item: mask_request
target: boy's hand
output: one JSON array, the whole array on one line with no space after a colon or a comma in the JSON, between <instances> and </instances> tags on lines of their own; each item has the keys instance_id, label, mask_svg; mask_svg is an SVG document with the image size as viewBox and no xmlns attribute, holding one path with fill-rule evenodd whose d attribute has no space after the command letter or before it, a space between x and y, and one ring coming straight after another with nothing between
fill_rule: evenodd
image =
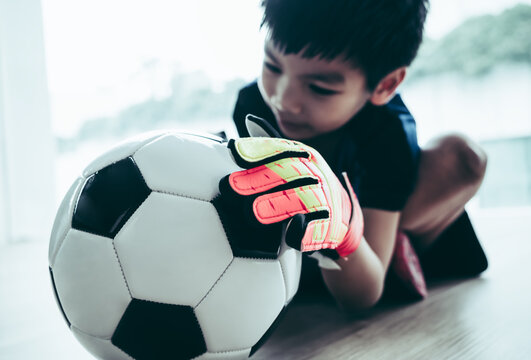
<instances>
[{"instance_id":1,"label":"boy's hand","mask_svg":"<svg viewBox=\"0 0 531 360\"><path fill-rule=\"evenodd\" d=\"M220 187L223 196L247 197L254 219L264 225L287 221L286 242L290 246L303 252L334 248L340 256L346 256L355 251L361 240L363 229L363 221L360 207L352 190L350 198L340 182L320 154L312 148L299 142L282 139L261 137L230 140L228 145L238 165L246 169L231 174L222 179ZM349 188L348 179L345 179Z\"/></svg>"}]
</instances>

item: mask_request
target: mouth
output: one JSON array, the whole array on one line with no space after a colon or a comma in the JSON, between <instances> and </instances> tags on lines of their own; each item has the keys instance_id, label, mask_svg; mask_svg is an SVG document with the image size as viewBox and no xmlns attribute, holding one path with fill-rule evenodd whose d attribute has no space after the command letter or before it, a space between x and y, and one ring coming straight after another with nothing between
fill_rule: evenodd
<instances>
[{"instance_id":1,"label":"mouth","mask_svg":"<svg viewBox=\"0 0 531 360\"><path fill-rule=\"evenodd\" d=\"M300 122L293 121L293 120L280 117L277 118L279 126L291 132L294 131L300 131L309 129L308 125Z\"/></svg>"}]
</instances>

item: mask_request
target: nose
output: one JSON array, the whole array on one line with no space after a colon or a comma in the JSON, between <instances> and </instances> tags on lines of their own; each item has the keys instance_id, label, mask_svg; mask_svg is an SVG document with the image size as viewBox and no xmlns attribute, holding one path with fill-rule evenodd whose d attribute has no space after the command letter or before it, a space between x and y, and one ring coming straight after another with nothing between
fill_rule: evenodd
<instances>
[{"instance_id":1,"label":"nose","mask_svg":"<svg viewBox=\"0 0 531 360\"><path fill-rule=\"evenodd\" d=\"M271 96L271 104L281 112L286 112L294 114L300 114L302 107L299 93L293 81L292 81L286 77L281 77L277 82L273 96Z\"/></svg>"}]
</instances>

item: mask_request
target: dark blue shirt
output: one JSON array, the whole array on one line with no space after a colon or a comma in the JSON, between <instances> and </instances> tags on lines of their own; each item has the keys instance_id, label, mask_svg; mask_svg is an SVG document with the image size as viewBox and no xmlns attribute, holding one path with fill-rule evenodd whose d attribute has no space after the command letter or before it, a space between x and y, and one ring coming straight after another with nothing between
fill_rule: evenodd
<instances>
[{"instance_id":1,"label":"dark blue shirt","mask_svg":"<svg viewBox=\"0 0 531 360\"><path fill-rule=\"evenodd\" d=\"M362 207L373 208L399 212L404 206L415 186L418 170L420 150L417 141L415 121L398 94L390 102L383 106L374 106L370 102L337 132L337 151L324 157L340 180L342 171L347 173ZM249 134L245 126L245 115L250 114L263 118L281 133L277 125L273 114L262 98L255 81L240 90L234 111L233 118L240 137L248 137Z\"/></svg>"}]
</instances>

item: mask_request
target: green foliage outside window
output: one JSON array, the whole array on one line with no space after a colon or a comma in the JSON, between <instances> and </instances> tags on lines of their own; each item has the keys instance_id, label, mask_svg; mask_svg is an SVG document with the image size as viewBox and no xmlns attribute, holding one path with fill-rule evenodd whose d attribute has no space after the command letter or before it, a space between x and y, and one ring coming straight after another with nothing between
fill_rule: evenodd
<instances>
[{"instance_id":1,"label":"green foliage outside window","mask_svg":"<svg viewBox=\"0 0 531 360\"><path fill-rule=\"evenodd\" d=\"M484 75L500 64L522 64L531 65L531 6L520 4L497 15L487 15L471 18L456 28L441 39L436 41L426 39L419 51L418 57L412 65L409 77L410 82L417 79L447 72L454 72L472 77Z\"/></svg>"}]
</instances>

